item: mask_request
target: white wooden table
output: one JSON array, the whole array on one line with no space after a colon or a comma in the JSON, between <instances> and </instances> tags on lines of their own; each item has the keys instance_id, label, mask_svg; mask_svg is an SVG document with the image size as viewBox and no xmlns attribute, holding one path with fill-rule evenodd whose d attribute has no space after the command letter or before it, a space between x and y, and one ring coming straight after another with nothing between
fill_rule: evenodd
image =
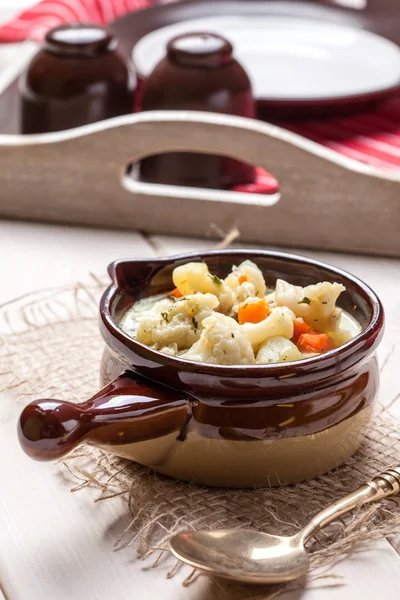
<instances>
[{"instance_id":1,"label":"white wooden table","mask_svg":"<svg viewBox=\"0 0 400 600\"><path fill-rule=\"evenodd\" d=\"M202 578L189 589L181 587L181 577L166 581L164 569L149 570L136 560L133 547L114 553L113 543L120 530L118 518L124 515L124 507L116 502L93 504L94 492L86 490L76 494L70 493L70 484L64 480L58 466L33 462L24 455L18 446L15 429L20 409L11 393L0 398L0 600L36 600L145 600L158 597L163 600L213 600L216 596L206 577ZM184 250L211 247L212 242L157 236L145 237L136 233L90 230L78 228L0 221L0 271L2 278L0 289L0 304L38 288L58 286L82 278L90 271L102 274L110 261L119 257L171 254ZM334 574L344 577L335 588L323 586L333 585L330 580L313 583L306 591L285 594L281 600L398 600L400 596L400 556L387 541L383 540L361 554L357 554L334 567ZM315 256L351 271L368 282L380 295L386 308L388 325L381 351L381 360L394 350L384 369L382 380L382 399L388 402L397 394L400 382L397 372L400 355L400 261L332 254L304 252L307 256ZM28 0L0 0L0 20L32 2ZM0 57L0 68L8 61L14 49L9 47ZM400 416L399 402L392 409Z\"/></svg>"},{"instance_id":2,"label":"white wooden table","mask_svg":"<svg viewBox=\"0 0 400 600\"><path fill-rule=\"evenodd\" d=\"M206 577L202 578L191 588L181 587L181 576L166 581L164 568L147 570L143 563L136 560L133 547L114 553L112 544L120 531L119 519L124 513L124 507L116 502L93 504L95 493L87 489L75 494L70 493L71 484L64 480L59 466L31 461L19 449L14 428L20 409L10 394L0 398L0 491L0 586L6 600L145 600L158 597L164 600L212 600L216 597ZM214 244L208 241L158 236L144 237L135 233L92 230L81 228L0 221L0 268L3 284L0 288L0 304L20 295L38 288L62 285L83 277L90 271L101 274L110 261L118 257L171 254L184 250L210 247ZM285 600L329 600L398 600L400 596L400 557L388 541L383 540L361 554L357 554L334 567L333 572L344 579L314 582L310 590L283 595ZM400 354L400 260L372 258L333 254L303 252L349 270L366 280L380 294L386 309L388 325L381 351L381 360L397 345L383 372L382 398L389 401L395 396L400 382L397 374ZM336 587L323 587L334 582ZM393 409L400 415L400 406Z\"/></svg>"}]
</instances>

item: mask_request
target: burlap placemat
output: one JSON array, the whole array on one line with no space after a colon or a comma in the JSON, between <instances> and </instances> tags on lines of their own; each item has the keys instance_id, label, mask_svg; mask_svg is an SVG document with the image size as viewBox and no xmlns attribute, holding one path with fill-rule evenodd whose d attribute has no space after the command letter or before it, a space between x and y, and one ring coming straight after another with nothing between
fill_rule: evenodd
<instances>
[{"instance_id":1,"label":"burlap placemat","mask_svg":"<svg viewBox=\"0 0 400 600\"><path fill-rule=\"evenodd\" d=\"M111 501L116 497L123 497L131 517L129 525L116 541L116 549L135 543L138 558L171 562L170 577L177 571L174 560L163 549L171 533L188 529L227 527L249 527L283 535L292 533L323 507L356 488L360 484L380 471L400 463L400 442L399 425L380 404L365 441L358 453L343 466L315 480L283 488L255 490L233 490L205 488L174 481L151 472L140 466L88 446L81 447L64 461L60 468L66 468L76 481L74 491L91 486L99 489L98 501ZM52 397L80 402L98 390L98 373L103 344L97 329L98 299L108 279L91 276L89 282L55 290L45 290L19 299L0 307L0 372L3 389L15 388L22 406L34 397ZM312 571L362 547L371 540L393 536L400 532L400 498L393 498L376 505L368 506L328 527L309 543ZM215 596L228 598L270 598L282 593L287 587L253 588L215 582ZM186 585L194 581L193 575L183 581Z\"/></svg>"}]
</instances>

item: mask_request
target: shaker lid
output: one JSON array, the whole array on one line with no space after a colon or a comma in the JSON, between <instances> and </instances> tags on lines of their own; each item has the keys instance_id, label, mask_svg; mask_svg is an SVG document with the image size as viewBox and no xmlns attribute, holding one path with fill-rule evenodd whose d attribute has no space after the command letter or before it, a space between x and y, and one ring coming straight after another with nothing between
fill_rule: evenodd
<instances>
[{"instance_id":1,"label":"shaker lid","mask_svg":"<svg viewBox=\"0 0 400 600\"><path fill-rule=\"evenodd\" d=\"M118 45L117 41L113 34L107 30L99 26L95 25L78 23L73 23L60 26L53 29L48 32L45 37L45 49L56 54L60 55L80 57L94 57L103 54L115 51Z\"/></svg>"},{"instance_id":2,"label":"shaker lid","mask_svg":"<svg viewBox=\"0 0 400 600\"><path fill-rule=\"evenodd\" d=\"M231 44L225 39L217 34L202 32L178 35L170 41L167 46L167 52L169 59L181 66L192 67L215 68L223 65L233 60L233 49Z\"/></svg>"}]
</instances>

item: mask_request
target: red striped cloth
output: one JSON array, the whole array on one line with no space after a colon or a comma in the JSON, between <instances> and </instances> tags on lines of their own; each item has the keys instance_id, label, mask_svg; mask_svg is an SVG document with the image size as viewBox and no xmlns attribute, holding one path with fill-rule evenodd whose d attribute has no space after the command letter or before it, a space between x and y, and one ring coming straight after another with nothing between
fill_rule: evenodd
<instances>
[{"instance_id":1,"label":"red striped cloth","mask_svg":"<svg viewBox=\"0 0 400 600\"><path fill-rule=\"evenodd\" d=\"M363 112L355 116L318 121L313 121L294 123L279 123L284 127L307 138L322 144L351 158L378 168L389 169L400 169L400 94L395 94L375 111Z\"/></svg>"},{"instance_id":2,"label":"red striped cloth","mask_svg":"<svg viewBox=\"0 0 400 600\"><path fill-rule=\"evenodd\" d=\"M127 13L148 7L155 3L153 0L44 0L23 12L11 22L0 27L0 43L19 42L28 39L41 40L49 29L70 22L87 22L99 24L106 24Z\"/></svg>"},{"instance_id":3,"label":"red striped cloth","mask_svg":"<svg viewBox=\"0 0 400 600\"><path fill-rule=\"evenodd\" d=\"M278 123L284 127L356 160L381 168L400 168L400 95L395 95L375 111L361 113L357 116L319 121ZM78 21L105 24L128 12L144 8L156 3L158 0L43 0L42 2L24 12L12 22L0 27L0 43L22 41L28 38L41 40L48 29L66 22ZM251 186L246 186L247 191L265 193L276 190L276 186L273 178L262 170L257 170L257 182ZM162 0L166 3L174 0Z\"/></svg>"}]
</instances>

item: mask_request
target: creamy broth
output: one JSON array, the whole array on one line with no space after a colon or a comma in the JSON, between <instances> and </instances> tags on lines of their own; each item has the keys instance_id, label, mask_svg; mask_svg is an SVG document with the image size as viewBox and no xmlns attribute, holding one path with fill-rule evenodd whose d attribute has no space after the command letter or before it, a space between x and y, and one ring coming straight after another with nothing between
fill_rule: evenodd
<instances>
[{"instance_id":1,"label":"creamy broth","mask_svg":"<svg viewBox=\"0 0 400 600\"><path fill-rule=\"evenodd\" d=\"M126 312L123 316L120 322L120 327L129 335L135 339L136 335L140 319L146 315L149 310L151 310L158 301L165 298L165 294L161 294L141 299L137 302L129 309Z\"/></svg>"},{"instance_id":2,"label":"creamy broth","mask_svg":"<svg viewBox=\"0 0 400 600\"><path fill-rule=\"evenodd\" d=\"M337 283L321 282L303 288L278 279L274 289L267 289L263 275L258 266L250 261L244 261L241 265L232 267L232 271L224 280L210 273L205 263L189 263L174 269L170 293L142 299L127 311L120 322L120 326L127 334L155 350L196 362L212 364L239 365L265 364L297 361L327 352L348 342L361 331L361 326L352 316L336 306L336 301L345 289L343 285Z\"/></svg>"},{"instance_id":3,"label":"creamy broth","mask_svg":"<svg viewBox=\"0 0 400 600\"><path fill-rule=\"evenodd\" d=\"M143 317L155 306L158 301L165 298L165 294L162 294L142 299L134 304L123 316L120 322L120 326L130 337L135 338L140 320ZM345 311L342 310L339 327L341 330L348 331L351 337L350 339L353 338L361 332L362 328L355 318Z\"/></svg>"},{"instance_id":4,"label":"creamy broth","mask_svg":"<svg viewBox=\"0 0 400 600\"><path fill-rule=\"evenodd\" d=\"M135 303L123 316L120 322L120 327L129 335L135 339L140 318L146 315L147 312L153 308L158 301L165 298L165 294L161 294L141 299ZM359 334L362 330L362 328L355 318L342 309L339 328L350 332L352 338Z\"/></svg>"}]
</instances>

